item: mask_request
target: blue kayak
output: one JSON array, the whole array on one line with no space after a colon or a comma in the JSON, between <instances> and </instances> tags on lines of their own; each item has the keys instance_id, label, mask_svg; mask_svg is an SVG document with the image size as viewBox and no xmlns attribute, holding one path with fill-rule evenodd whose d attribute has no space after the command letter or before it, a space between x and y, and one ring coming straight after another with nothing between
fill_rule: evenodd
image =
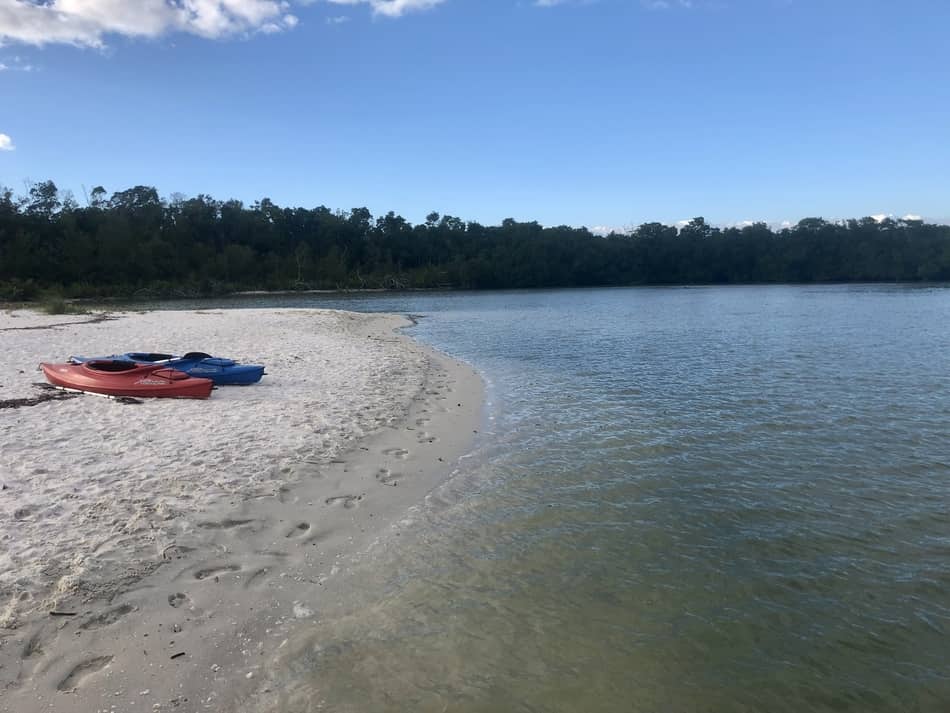
<instances>
[{"instance_id":1,"label":"blue kayak","mask_svg":"<svg viewBox=\"0 0 950 713\"><path fill-rule=\"evenodd\" d=\"M264 374L264 366L260 365L242 364L230 359L216 357L200 352L192 352L179 356L161 353L129 352L124 354L101 357L70 356L69 361L73 363L81 363L92 360L114 360L131 361L142 364L160 363L168 367L192 376L210 379L217 385L246 385L257 383Z\"/></svg>"}]
</instances>

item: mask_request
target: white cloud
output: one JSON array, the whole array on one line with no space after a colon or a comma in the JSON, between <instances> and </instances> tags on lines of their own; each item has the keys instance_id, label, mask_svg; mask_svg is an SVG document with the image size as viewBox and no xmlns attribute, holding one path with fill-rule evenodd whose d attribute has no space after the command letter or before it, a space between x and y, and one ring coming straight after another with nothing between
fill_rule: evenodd
<instances>
[{"instance_id":1,"label":"white cloud","mask_svg":"<svg viewBox=\"0 0 950 713\"><path fill-rule=\"evenodd\" d=\"M11 151L15 150L15 146L12 141L11 137L5 134L0 133L0 151Z\"/></svg>"},{"instance_id":2,"label":"white cloud","mask_svg":"<svg viewBox=\"0 0 950 713\"><path fill-rule=\"evenodd\" d=\"M369 4L374 14L390 17L399 17L408 12L426 10L443 3L446 0L327 0L327 2L338 5L348 5Z\"/></svg>"},{"instance_id":3,"label":"white cloud","mask_svg":"<svg viewBox=\"0 0 950 713\"><path fill-rule=\"evenodd\" d=\"M773 231L779 231L785 228L792 228L796 223L789 220L776 220L754 219L743 219L732 222L723 222L716 225L722 229L735 228L740 229L749 228L759 224L763 224Z\"/></svg>"},{"instance_id":4,"label":"white cloud","mask_svg":"<svg viewBox=\"0 0 950 713\"><path fill-rule=\"evenodd\" d=\"M11 58L7 57L0 61L0 71L14 71L31 72L37 69L34 65L26 63L20 56L15 56Z\"/></svg>"},{"instance_id":5,"label":"white cloud","mask_svg":"<svg viewBox=\"0 0 950 713\"><path fill-rule=\"evenodd\" d=\"M347 16L334 16L326 18L326 23L332 25L338 25L343 24L349 21L351 19Z\"/></svg>"},{"instance_id":6,"label":"white cloud","mask_svg":"<svg viewBox=\"0 0 950 713\"><path fill-rule=\"evenodd\" d=\"M183 32L213 39L245 33L282 31L297 25L297 18L287 12L289 5L285 0L41 0L0 0L0 43L11 41L35 45L62 43L92 47L103 47L105 36L114 34L132 37L156 37L173 32Z\"/></svg>"},{"instance_id":7,"label":"white cloud","mask_svg":"<svg viewBox=\"0 0 950 713\"><path fill-rule=\"evenodd\" d=\"M763 223L775 232L787 228L793 228L806 217L818 217L816 216L804 216L796 220L780 219L770 220L766 219L729 221L710 224L723 229L732 228L742 228L756 224ZM922 221L933 224L950 224L950 218L939 218L929 217L913 214L906 214L898 219L906 221ZM886 219L897 220L894 214L880 213L872 216L867 216L879 223ZM845 225L850 219L832 217L825 219L828 223ZM682 228L691 221L682 220L674 223L675 227Z\"/></svg>"},{"instance_id":8,"label":"white cloud","mask_svg":"<svg viewBox=\"0 0 950 713\"><path fill-rule=\"evenodd\" d=\"M927 218L923 218L921 215L909 213L900 217L899 220L910 221L921 221L942 223L944 221ZM892 213L884 214L883 213L869 216L877 222L882 222L886 219L894 220L896 216Z\"/></svg>"},{"instance_id":9,"label":"white cloud","mask_svg":"<svg viewBox=\"0 0 950 713\"><path fill-rule=\"evenodd\" d=\"M620 234L630 230L632 226L595 225L588 228L591 233L601 236L605 236L611 233L616 233Z\"/></svg>"}]
</instances>

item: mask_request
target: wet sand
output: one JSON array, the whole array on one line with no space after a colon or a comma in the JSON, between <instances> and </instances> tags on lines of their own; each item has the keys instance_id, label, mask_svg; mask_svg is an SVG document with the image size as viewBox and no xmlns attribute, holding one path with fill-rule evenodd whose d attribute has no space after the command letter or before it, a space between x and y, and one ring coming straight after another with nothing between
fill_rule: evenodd
<instances>
[{"instance_id":1,"label":"wet sand","mask_svg":"<svg viewBox=\"0 0 950 713\"><path fill-rule=\"evenodd\" d=\"M481 417L482 382L472 369L394 332L404 318L313 310L230 311L134 314L107 321L6 313L0 320L5 349L0 373L16 373L0 387L0 402L36 397L36 361L63 359L71 349L108 354L117 348L196 347L268 365L268 374L258 386L215 390L208 401L156 401L134 406L88 396L0 410L0 470L6 489L1 491L0 605L5 606L0 639L0 711L241 710L244 700L270 695L262 667L277 656L290 634L346 597L346 572L377 547L398 541L408 511L445 477L470 446ZM160 345L142 340L157 333L164 335Z\"/></svg>"}]
</instances>

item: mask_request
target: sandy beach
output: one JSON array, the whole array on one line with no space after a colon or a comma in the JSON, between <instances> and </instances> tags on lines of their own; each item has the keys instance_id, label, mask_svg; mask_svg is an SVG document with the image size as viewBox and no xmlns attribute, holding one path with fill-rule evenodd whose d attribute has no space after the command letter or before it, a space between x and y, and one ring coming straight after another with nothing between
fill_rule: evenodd
<instances>
[{"instance_id":1,"label":"sandy beach","mask_svg":"<svg viewBox=\"0 0 950 713\"><path fill-rule=\"evenodd\" d=\"M409 322L399 316L284 309L125 313L50 317L26 311L0 312L0 578L0 711L44 711L241 710L241 701L268 694L263 665L277 654L290 632L328 607L325 596L345 596L346 571L375 547L399 537L407 512L447 475L470 446L481 419L482 382L470 367L416 343L396 330ZM88 395L45 402L39 361L63 361L71 354L99 355L125 349L203 351L266 365L268 374L254 387L218 387L207 401L154 399L131 404Z\"/></svg>"}]
</instances>

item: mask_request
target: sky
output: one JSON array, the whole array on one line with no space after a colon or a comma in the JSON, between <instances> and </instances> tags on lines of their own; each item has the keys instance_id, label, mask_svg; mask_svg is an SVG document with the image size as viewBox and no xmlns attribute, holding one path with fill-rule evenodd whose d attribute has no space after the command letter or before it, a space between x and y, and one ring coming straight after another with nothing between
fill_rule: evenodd
<instances>
[{"instance_id":1,"label":"sky","mask_svg":"<svg viewBox=\"0 0 950 713\"><path fill-rule=\"evenodd\" d=\"M267 197L280 205L340 209L366 206L377 216L392 210L416 224L432 211L489 224L508 218L620 231L651 220L671 224L699 216L722 226L757 220L777 224L814 216L836 219L873 215L916 216L942 222L950 220L950 57L946 50L950 1L927 0L0 0L0 183L22 195L31 181L52 180L84 204L86 192L100 184L110 193L138 185L155 186L163 197L178 193L252 202Z\"/></svg>"}]
</instances>

